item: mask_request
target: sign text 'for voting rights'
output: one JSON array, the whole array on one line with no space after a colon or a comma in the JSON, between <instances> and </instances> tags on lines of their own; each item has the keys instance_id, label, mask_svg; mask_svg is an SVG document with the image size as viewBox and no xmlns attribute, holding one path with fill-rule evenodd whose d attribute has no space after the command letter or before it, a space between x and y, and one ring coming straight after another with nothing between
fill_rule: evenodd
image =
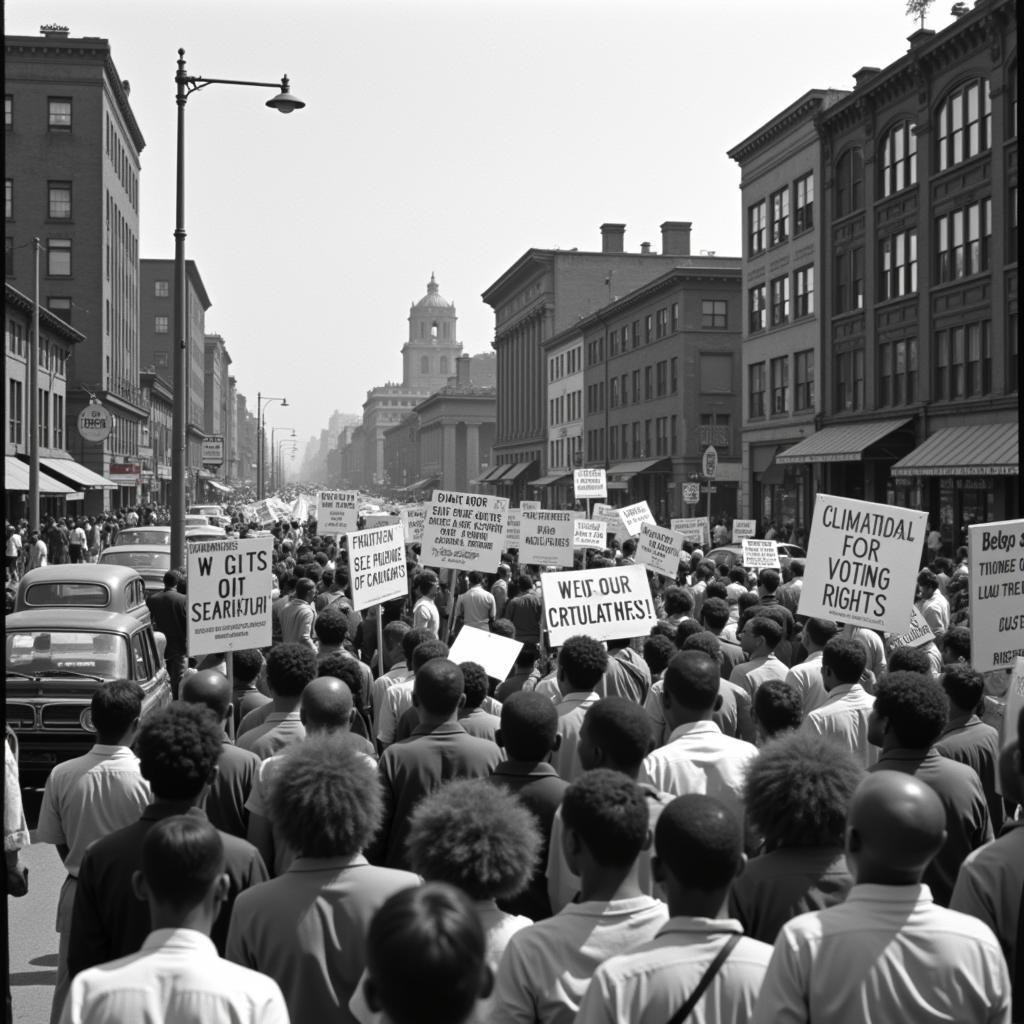
<instances>
[{"instance_id":1,"label":"sign text 'for voting rights'","mask_svg":"<svg viewBox=\"0 0 1024 1024\"><path fill-rule=\"evenodd\" d=\"M427 511L422 544L423 560L425 564L447 568L495 572L500 562L506 534L506 522L509 506L508 498L486 495L435 490Z\"/></svg>"},{"instance_id":2,"label":"sign text 'for voting rights'","mask_svg":"<svg viewBox=\"0 0 1024 1024\"><path fill-rule=\"evenodd\" d=\"M271 605L273 537L256 537L194 542L187 545L188 610L187 625L188 654L192 656L268 646L271 642Z\"/></svg>"},{"instance_id":3,"label":"sign text 'for voting rights'","mask_svg":"<svg viewBox=\"0 0 1024 1024\"><path fill-rule=\"evenodd\" d=\"M542 574L541 581L545 618L551 646L560 646L571 636L583 634L601 640L646 636L657 621L646 570L642 564L625 566Z\"/></svg>"}]
</instances>

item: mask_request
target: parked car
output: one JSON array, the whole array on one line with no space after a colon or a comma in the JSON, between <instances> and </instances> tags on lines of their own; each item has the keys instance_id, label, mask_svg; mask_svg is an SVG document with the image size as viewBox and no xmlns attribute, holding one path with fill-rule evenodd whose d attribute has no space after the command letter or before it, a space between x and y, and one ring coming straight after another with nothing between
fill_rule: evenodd
<instances>
[{"instance_id":1,"label":"parked car","mask_svg":"<svg viewBox=\"0 0 1024 1024\"><path fill-rule=\"evenodd\" d=\"M127 528L119 531L116 540L116 546L138 545L161 546L169 546L171 541L171 526L150 526ZM201 525L186 525L185 534L186 541L196 537L204 539L217 539L226 536L225 531L208 523Z\"/></svg>"},{"instance_id":2,"label":"parked car","mask_svg":"<svg viewBox=\"0 0 1024 1024\"><path fill-rule=\"evenodd\" d=\"M14 605L14 611L61 607L87 607L132 615L146 623L151 622L144 579L131 567L112 564L66 564L47 566L30 570L19 580Z\"/></svg>"},{"instance_id":3,"label":"parked car","mask_svg":"<svg viewBox=\"0 0 1024 1024\"><path fill-rule=\"evenodd\" d=\"M5 716L19 740L19 769L22 785L41 786L55 764L86 752L96 740L89 708L96 687L115 679L135 680L144 690L143 719L172 700L169 677L163 662L165 641L162 634L156 633L151 624L132 615L89 607L37 608L14 613L6 617L5 654Z\"/></svg>"},{"instance_id":4,"label":"parked car","mask_svg":"<svg viewBox=\"0 0 1024 1024\"><path fill-rule=\"evenodd\" d=\"M193 505L188 507L187 514L192 515L202 516L207 519L211 516L222 516L224 511L223 506L216 504L205 504L201 505Z\"/></svg>"},{"instance_id":5,"label":"parked car","mask_svg":"<svg viewBox=\"0 0 1024 1024\"><path fill-rule=\"evenodd\" d=\"M742 564L742 546L738 544L731 544L712 549L705 557L713 560L719 565L726 564L730 569L733 565ZM804 549L796 545L785 542L778 542L778 550L780 565L784 567L794 558L806 558L806 553Z\"/></svg>"},{"instance_id":6,"label":"parked car","mask_svg":"<svg viewBox=\"0 0 1024 1024\"><path fill-rule=\"evenodd\" d=\"M163 591L163 577L171 567L171 554L169 545L151 545L129 544L112 546L103 550L99 556L98 564L125 566L135 570L143 579L147 594Z\"/></svg>"}]
</instances>

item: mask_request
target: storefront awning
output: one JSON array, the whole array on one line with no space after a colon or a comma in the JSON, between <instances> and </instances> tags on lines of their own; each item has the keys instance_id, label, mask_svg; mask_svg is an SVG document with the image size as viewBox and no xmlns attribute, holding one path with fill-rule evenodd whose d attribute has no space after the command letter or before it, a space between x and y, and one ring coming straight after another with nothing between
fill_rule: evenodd
<instances>
[{"instance_id":1,"label":"storefront awning","mask_svg":"<svg viewBox=\"0 0 1024 1024\"><path fill-rule=\"evenodd\" d=\"M777 455L775 461L782 465L810 462L852 462L861 460L865 450L911 421L910 417L901 419L859 423L838 426L826 427Z\"/></svg>"},{"instance_id":2,"label":"storefront awning","mask_svg":"<svg viewBox=\"0 0 1024 1024\"><path fill-rule=\"evenodd\" d=\"M571 478L572 473L557 473L548 475L528 482L529 486L535 487L539 488L552 485Z\"/></svg>"},{"instance_id":3,"label":"storefront awning","mask_svg":"<svg viewBox=\"0 0 1024 1024\"><path fill-rule=\"evenodd\" d=\"M13 456L5 456L5 491L29 493L29 466ZM75 492L75 488L45 473L41 469L39 475L39 485L40 493L45 494L66 496Z\"/></svg>"},{"instance_id":4,"label":"storefront awning","mask_svg":"<svg viewBox=\"0 0 1024 1024\"><path fill-rule=\"evenodd\" d=\"M216 480L208 480L207 482L209 486L218 491L225 494L230 494L234 489Z\"/></svg>"},{"instance_id":5,"label":"storefront awning","mask_svg":"<svg viewBox=\"0 0 1024 1024\"><path fill-rule=\"evenodd\" d=\"M440 478L435 475L415 481L411 485L398 489L402 492L407 493L422 490L437 483Z\"/></svg>"},{"instance_id":6,"label":"storefront awning","mask_svg":"<svg viewBox=\"0 0 1024 1024\"><path fill-rule=\"evenodd\" d=\"M510 467L505 464L492 467L475 482L480 483L493 483Z\"/></svg>"},{"instance_id":7,"label":"storefront awning","mask_svg":"<svg viewBox=\"0 0 1024 1024\"><path fill-rule=\"evenodd\" d=\"M657 469L670 470L670 460L666 458L661 459L624 462L616 464L610 467L607 474L609 479L617 479L621 481L627 481L639 474Z\"/></svg>"},{"instance_id":8,"label":"storefront awning","mask_svg":"<svg viewBox=\"0 0 1024 1024\"><path fill-rule=\"evenodd\" d=\"M530 461L518 462L513 465L504 473L500 479L501 484L512 483L536 465L536 460L528 460Z\"/></svg>"},{"instance_id":9,"label":"storefront awning","mask_svg":"<svg viewBox=\"0 0 1024 1024\"><path fill-rule=\"evenodd\" d=\"M1018 427L1016 423L963 426L941 429L893 466L891 472L893 476L958 476L1015 475L1019 473Z\"/></svg>"},{"instance_id":10,"label":"storefront awning","mask_svg":"<svg viewBox=\"0 0 1024 1024\"><path fill-rule=\"evenodd\" d=\"M208 470L202 469L196 470L196 475L198 480L209 481L213 480L214 474Z\"/></svg>"},{"instance_id":11,"label":"storefront awning","mask_svg":"<svg viewBox=\"0 0 1024 1024\"><path fill-rule=\"evenodd\" d=\"M73 486L74 490L83 489L110 489L115 486L103 476L91 470L69 457L44 457L40 456L40 466L49 473ZM18 455L23 462L28 462L28 456Z\"/></svg>"}]
</instances>

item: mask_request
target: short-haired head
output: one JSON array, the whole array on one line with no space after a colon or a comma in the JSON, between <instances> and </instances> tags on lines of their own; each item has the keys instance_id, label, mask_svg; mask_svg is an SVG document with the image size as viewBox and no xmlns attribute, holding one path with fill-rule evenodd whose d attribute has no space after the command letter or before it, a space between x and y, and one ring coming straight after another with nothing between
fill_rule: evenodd
<instances>
[{"instance_id":1,"label":"short-haired head","mask_svg":"<svg viewBox=\"0 0 1024 1024\"><path fill-rule=\"evenodd\" d=\"M649 716L643 707L635 702L619 696L610 696L597 701L587 709L582 723L578 751L584 770L600 766L620 771L635 777L644 759L654 746Z\"/></svg>"},{"instance_id":2,"label":"short-haired head","mask_svg":"<svg viewBox=\"0 0 1024 1024\"><path fill-rule=\"evenodd\" d=\"M303 577L297 580L295 588L295 599L301 601L310 601L316 593L316 584L313 579L307 577Z\"/></svg>"},{"instance_id":3,"label":"short-haired head","mask_svg":"<svg viewBox=\"0 0 1024 1024\"><path fill-rule=\"evenodd\" d=\"M180 911L196 907L204 901L217 879L223 875L225 864L224 846L220 833L205 817L191 814L179 814L155 822L147 831L141 845L141 870L149 897L158 904Z\"/></svg>"},{"instance_id":4,"label":"short-haired head","mask_svg":"<svg viewBox=\"0 0 1024 1024\"><path fill-rule=\"evenodd\" d=\"M225 674L215 669L203 669L187 675L182 679L179 693L180 699L186 702L205 706L221 719L225 716L232 704L233 690L231 682Z\"/></svg>"},{"instance_id":5,"label":"short-haired head","mask_svg":"<svg viewBox=\"0 0 1024 1024\"><path fill-rule=\"evenodd\" d=\"M703 626L698 622L691 618L687 618L680 621L675 629L674 642L677 648L681 649L689 637L703 631Z\"/></svg>"},{"instance_id":6,"label":"short-haired head","mask_svg":"<svg viewBox=\"0 0 1024 1024\"><path fill-rule=\"evenodd\" d=\"M772 568L763 568L758 575L758 585L770 594L775 593L781 582L781 577L779 572Z\"/></svg>"},{"instance_id":7,"label":"short-haired head","mask_svg":"<svg viewBox=\"0 0 1024 1024\"><path fill-rule=\"evenodd\" d=\"M886 720L900 747L917 750L930 748L942 733L948 718L948 700L941 686L926 676L911 672L889 672L876 685L874 711L877 716Z\"/></svg>"},{"instance_id":8,"label":"short-haired head","mask_svg":"<svg viewBox=\"0 0 1024 1024\"><path fill-rule=\"evenodd\" d=\"M764 640L768 650L773 651L783 639L783 629L775 619L768 615L761 614L762 610L758 609L756 613L752 616L743 628L749 630L751 634Z\"/></svg>"},{"instance_id":9,"label":"short-haired head","mask_svg":"<svg viewBox=\"0 0 1024 1024\"><path fill-rule=\"evenodd\" d=\"M822 648L838 633L838 624L832 620L817 618L807 618L803 628L807 638L816 646Z\"/></svg>"},{"instance_id":10,"label":"short-haired head","mask_svg":"<svg viewBox=\"0 0 1024 1024\"><path fill-rule=\"evenodd\" d=\"M416 646L413 652L411 668L416 672L431 660L441 658L448 658L449 648L447 644L431 636Z\"/></svg>"},{"instance_id":11,"label":"short-haired head","mask_svg":"<svg viewBox=\"0 0 1024 1024\"><path fill-rule=\"evenodd\" d=\"M259 676L265 664L265 660L262 651L258 648L237 650L230 655L232 661L233 674L236 683L248 684L254 682Z\"/></svg>"},{"instance_id":12,"label":"short-haired head","mask_svg":"<svg viewBox=\"0 0 1024 1024\"><path fill-rule=\"evenodd\" d=\"M415 701L425 712L438 715L451 715L458 709L464 698L464 676L459 666L445 657L436 657L429 660L416 670L413 693Z\"/></svg>"},{"instance_id":13,"label":"short-haired head","mask_svg":"<svg viewBox=\"0 0 1024 1024\"><path fill-rule=\"evenodd\" d=\"M703 795L691 794L677 797L662 809L655 828L654 841L657 859L661 869L671 874L678 885L707 892L713 892L726 889L739 872L744 862L742 828L734 813L717 799Z\"/></svg>"},{"instance_id":14,"label":"short-haired head","mask_svg":"<svg viewBox=\"0 0 1024 1024\"><path fill-rule=\"evenodd\" d=\"M974 713L984 698L984 677L966 664L953 663L945 666L941 678L941 685L947 695L952 709L961 712Z\"/></svg>"},{"instance_id":15,"label":"short-haired head","mask_svg":"<svg viewBox=\"0 0 1024 1024\"><path fill-rule=\"evenodd\" d=\"M363 680L362 663L355 658L342 651L334 651L317 658L318 677L329 677L339 680L348 686L355 706L362 707L366 702L366 696L363 692Z\"/></svg>"},{"instance_id":16,"label":"short-haired head","mask_svg":"<svg viewBox=\"0 0 1024 1024\"><path fill-rule=\"evenodd\" d=\"M314 630L318 639L321 643L337 645L342 643L348 638L349 624L347 616L337 607L329 606L319 612L314 623Z\"/></svg>"},{"instance_id":17,"label":"short-haired head","mask_svg":"<svg viewBox=\"0 0 1024 1024\"><path fill-rule=\"evenodd\" d=\"M402 648L406 663L408 667L412 667L412 661L415 650L421 643L435 639L433 635L428 629L422 628L411 628L402 636Z\"/></svg>"},{"instance_id":18,"label":"short-haired head","mask_svg":"<svg viewBox=\"0 0 1024 1024\"><path fill-rule=\"evenodd\" d=\"M112 744L120 741L132 726L140 717L145 694L138 683L125 679L119 679L102 684L93 693L90 704L90 715L100 743Z\"/></svg>"},{"instance_id":19,"label":"short-haired head","mask_svg":"<svg viewBox=\"0 0 1024 1024\"><path fill-rule=\"evenodd\" d=\"M353 694L347 682L333 675L323 675L312 680L303 691L300 701L300 719L308 732L323 730L331 731L345 728L350 724L354 705Z\"/></svg>"},{"instance_id":20,"label":"short-haired head","mask_svg":"<svg viewBox=\"0 0 1024 1024\"><path fill-rule=\"evenodd\" d=\"M522 690L512 694L502 704L500 716L500 728L502 744L511 759L532 762L543 761L554 748L558 726L558 715L553 703L541 694Z\"/></svg>"},{"instance_id":21,"label":"short-haired head","mask_svg":"<svg viewBox=\"0 0 1024 1024\"><path fill-rule=\"evenodd\" d=\"M597 640L585 635L577 635L567 639L559 650L558 667L565 680L562 692L583 691L592 691L600 682L607 667L607 652Z\"/></svg>"},{"instance_id":22,"label":"short-haired head","mask_svg":"<svg viewBox=\"0 0 1024 1024\"><path fill-rule=\"evenodd\" d=\"M515 639L515 625L508 619L503 617L494 619L491 624L491 633L511 639Z\"/></svg>"},{"instance_id":23,"label":"short-haired head","mask_svg":"<svg viewBox=\"0 0 1024 1024\"><path fill-rule=\"evenodd\" d=\"M962 661L969 664L971 660L971 646L970 629L965 626L956 625L946 630L942 638L941 645L943 661L947 663Z\"/></svg>"},{"instance_id":24,"label":"short-haired head","mask_svg":"<svg viewBox=\"0 0 1024 1024\"><path fill-rule=\"evenodd\" d=\"M721 678L719 664L702 651L690 650L678 652L669 663L664 675L664 691L684 708L699 712L712 711L718 699Z\"/></svg>"},{"instance_id":25,"label":"short-haired head","mask_svg":"<svg viewBox=\"0 0 1024 1024\"><path fill-rule=\"evenodd\" d=\"M171 569L164 573L163 578L163 585L165 590L175 590L182 578L180 573L175 569Z\"/></svg>"},{"instance_id":26,"label":"short-haired head","mask_svg":"<svg viewBox=\"0 0 1024 1024\"><path fill-rule=\"evenodd\" d=\"M721 640L713 633L703 630L690 635L682 646L682 650L694 650L702 652L720 664L722 660Z\"/></svg>"},{"instance_id":27,"label":"short-haired head","mask_svg":"<svg viewBox=\"0 0 1024 1024\"><path fill-rule=\"evenodd\" d=\"M587 849L595 862L606 867L625 868L630 866L649 840L649 813L644 795L634 781L621 772L608 769L596 769L584 773L573 782L565 792L561 806L563 822L567 831L571 831Z\"/></svg>"},{"instance_id":28,"label":"short-haired head","mask_svg":"<svg viewBox=\"0 0 1024 1024\"><path fill-rule=\"evenodd\" d=\"M147 779L154 796L170 800L194 800L213 776L222 748L224 736L221 721L204 706L176 701L148 717L141 727L136 743L142 777Z\"/></svg>"},{"instance_id":29,"label":"short-haired head","mask_svg":"<svg viewBox=\"0 0 1024 1024\"><path fill-rule=\"evenodd\" d=\"M689 590L679 586L668 586L663 593L664 610L667 615L688 615L694 610L694 599L692 594Z\"/></svg>"},{"instance_id":30,"label":"short-haired head","mask_svg":"<svg viewBox=\"0 0 1024 1024\"><path fill-rule=\"evenodd\" d=\"M660 635L653 635L644 640L643 651L643 658L653 676L663 672L669 661L677 651L675 644L668 636Z\"/></svg>"},{"instance_id":31,"label":"short-haired head","mask_svg":"<svg viewBox=\"0 0 1024 1024\"><path fill-rule=\"evenodd\" d=\"M309 645L296 643L281 643L274 646L267 656L267 683L275 695L287 698L294 698L300 696L305 686L318 674L317 667L316 653Z\"/></svg>"},{"instance_id":32,"label":"short-haired head","mask_svg":"<svg viewBox=\"0 0 1024 1024\"><path fill-rule=\"evenodd\" d=\"M410 626L399 617L385 624L382 631L384 646L386 650L394 651L403 647L403 642L404 638L410 630ZM382 670L387 666L381 666Z\"/></svg>"},{"instance_id":33,"label":"short-haired head","mask_svg":"<svg viewBox=\"0 0 1024 1024\"><path fill-rule=\"evenodd\" d=\"M893 648L888 655L887 662L888 671L907 671L914 672L924 675L929 675L931 671L931 662L924 648L918 647L912 647L904 645Z\"/></svg>"},{"instance_id":34,"label":"short-haired head","mask_svg":"<svg viewBox=\"0 0 1024 1024\"><path fill-rule=\"evenodd\" d=\"M799 728L803 717L802 695L796 684L779 678L771 678L764 681L755 691L752 704L753 716L760 725L766 737L773 737Z\"/></svg>"},{"instance_id":35,"label":"short-haired head","mask_svg":"<svg viewBox=\"0 0 1024 1024\"><path fill-rule=\"evenodd\" d=\"M924 568L918 573L917 580L918 586L925 590L932 592L938 589L939 583L937 575L930 569Z\"/></svg>"},{"instance_id":36,"label":"short-haired head","mask_svg":"<svg viewBox=\"0 0 1024 1024\"><path fill-rule=\"evenodd\" d=\"M416 593L423 597L430 595L434 588L439 585L439 580L437 574L430 570L423 570L415 577L414 586Z\"/></svg>"},{"instance_id":37,"label":"short-haired head","mask_svg":"<svg viewBox=\"0 0 1024 1024\"><path fill-rule=\"evenodd\" d=\"M867 653L865 647L856 638L836 635L824 645L822 657L822 665L831 671L841 685L856 683L861 677L867 664Z\"/></svg>"},{"instance_id":38,"label":"short-haired head","mask_svg":"<svg viewBox=\"0 0 1024 1024\"><path fill-rule=\"evenodd\" d=\"M728 622L730 615L728 601L720 597L711 597L705 596L700 613L700 618L703 624L710 629L716 631L723 629Z\"/></svg>"},{"instance_id":39,"label":"short-haired head","mask_svg":"<svg viewBox=\"0 0 1024 1024\"><path fill-rule=\"evenodd\" d=\"M475 662L467 661L458 664L463 674L465 700L464 707L470 710L480 707L488 693L489 681L486 671L482 666Z\"/></svg>"}]
</instances>

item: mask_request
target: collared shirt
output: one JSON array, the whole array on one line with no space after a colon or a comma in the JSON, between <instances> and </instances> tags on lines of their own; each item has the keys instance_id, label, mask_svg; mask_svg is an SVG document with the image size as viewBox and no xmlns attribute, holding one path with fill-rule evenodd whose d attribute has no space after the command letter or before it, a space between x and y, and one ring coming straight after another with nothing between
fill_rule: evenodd
<instances>
[{"instance_id":1,"label":"collared shirt","mask_svg":"<svg viewBox=\"0 0 1024 1024\"><path fill-rule=\"evenodd\" d=\"M23 808L19 779L17 759L9 743L5 742L5 776L3 816L4 822L4 853L13 853L30 845L31 839Z\"/></svg>"},{"instance_id":2,"label":"collared shirt","mask_svg":"<svg viewBox=\"0 0 1024 1024\"><path fill-rule=\"evenodd\" d=\"M259 772L261 761L257 754L234 745L225 737L217 765L217 773L207 792L203 807L213 825L218 829L244 839L247 831L248 815L246 803Z\"/></svg>"},{"instance_id":3,"label":"collared shirt","mask_svg":"<svg viewBox=\"0 0 1024 1024\"><path fill-rule=\"evenodd\" d=\"M410 872L371 866L361 854L351 857L324 858L298 857L283 875L240 895L232 915L226 954L229 959L273 978L283 990L291 1019L296 1022L354 1021L347 1007L365 966L366 937L373 915L392 894L420 884L420 877Z\"/></svg>"},{"instance_id":4,"label":"collared shirt","mask_svg":"<svg viewBox=\"0 0 1024 1024\"><path fill-rule=\"evenodd\" d=\"M274 712L273 700L270 699L247 712L242 718L236 731L236 743L245 734L263 725L267 717Z\"/></svg>"},{"instance_id":5,"label":"collared shirt","mask_svg":"<svg viewBox=\"0 0 1024 1024\"><path fill-rule=\"evenodd\" d=\"M440 616L436 603L432 597L424 596L419 598L413 607L412 628L427 629L436 639L439 635L440 625Z\"/></svg>"},{"instance_id":6,"label":"collared shirt","mask_svg":"<svg viewBox=\"0 0 1024 1024\"><path fill-rule=\"evenodd\" d=\"M583 772L577 751L582 723L587 710L601 698L597 692L576 691L563 695L561 702L556 707L558 718L558 733L561 737L559 748L551 754L551 762L562 778L571 783Z\"/></svg>"},{"instance_id":7,"label":"collared shirt","mask_svg":"<svg viewBox=\"0 0 1024 1024\"><path fill-rule=\"evenodd\" d=\"M660 790L676 796L701 792L720 800L728 806L743 820L742 789L748 766L757 756L757 748L746 741L724 735L713 721L699 721L678 726L670 735L669 743L648 755L641 767L639 781L648 783Z\"/></svg>"},{"instance_id":8,"label":"collared shirt","mask_svg":"<svg viewBox=\"0 0 1024 1024\"><path fill-rule=\"evenodd\" d=\"M823 685L822 672L823 651L815 651L807 656L804 661L793 666L784 678L799 689L802 700L802 708L804 717L827 702L829 696Z\"/></svg>"},{"instance_id":9,"label":"collared shirt","mask_svg":"<svg viewBox=\"0 0 1024 1024\"><path fill-rule=\"evenodd\" d=\"M188 928L161 928L150 933L137 953L83 972L73 979L60 1024L124 1024L128 1022L164 1022L176 1024L288 1024L289 1018L285 1002L277 983L264 975L221 959L212 941L205 934Z\"/></svg>"},{"instance_id":10,"label":"collared shirt","mask_svg":"<svg viewBox=\"0 0 1024 1024\"><path fill-rule=\"evenodd\" d=\"M505 617L512 621L515 629L515 639L524 642L539 644L543 611L542 599L535 589L527 592L518 594L509 600L505 609Z\"/></svg>"},{"instance_id":11,"label":"collared shirt","mask_svg":"<svg viewBox=\"0 0 1024 1024\"><path fill-rule=\"evenodd\" d=\"M281 630L281 640L285 643L296 643L303 644L316 651L317 645L314 636L313 629L316 618L316 612L310 602L294 598L281 608L279 615Z\"/></svg>"},{"instance_id":12,"label":"collared shirt","mask_svg":"<svg viewBox=\"0 0 1024 1024\"><path fill-rule=\"evenodd\" d=\"M752 716L752 700L747 691L722 678L719 685L719 694L723 703L712 713L712 720L726 736L733 736L754 743L756 732ZM663 699L664 681L660 678L653 683L644 707L650 721L656 747L664 746L669 740L670 730L664 715Z\"/></svg>"},{"instance_id":13,"label":"collared shirt","mask_svg":"<svg viewBox=\"0 0 1024 1024\"><path fill-rule=\"evenodd\" d=\"M729 681L745 690L752 698L758 687L768 679L777 679L784 680L789 670L785 663L774 654L770 653L766 656L752 659L737 666L730 675Z\"/></svg>"},{"instance_id":14,"label":"collared shirt","mask_svg":"<svg viewBox=\"0 0 1024 1024\"><path fill-rule=\"evenodd\" d=\"M837 685L831 690L825 703L808 714L801 726L807 732L830 737L838 742L853 754L864 768L868 768L878 760L880 751L868 738L868 720L874 705L874 698L867 693L859 683Z\"/></svg>"},{"instance_id":15,"label":"collared shirt","mask_svg":"<svg viewBox=\"0 0 1024 1024\"><path fill-rule=\"evenodd\" d=\"M575 1024L665 1024L687 1000L730 935L743 935L739 920L680 917L671 917L654 939L628 953L612 957L597 968L580 1008ZM721 1024L746 1021L752 1012L773 950L770 945L742 936L687 1018L688 1024Z\"/></svg>"},{"instance_id":16,"label":"collared shirt","mask_svg":"<svg viewBox=\"0 0 1024 1024\"><path fill-rule=\"evenodd\" d=\"M568 905L555 916L516 933L508 944L497 973L491 1024L571 1024L597 966L612 956L630 951L654 938L669 917L665 904L646 896L607 901L590 901Z\"/></svg>"},{"instance_id":17,"label":"collared shirt","mask_svg":"<svg viewBox=\"0 0 1024 1024\"><path fill-rule=\"evenodd\" d=\"M496 734L500 727L500 717L486 711L480 707L467 710L460 711L458 719L459 724L471 735L496 743Z\"/></svg>"},{"instance_id":18,"label":"collared shirt","mask_svg":"<svg viewBox=\"0 0 1024 1024\"><path fill-rule=\"evenodd\" d=\"M752 1018L752 1024L803 1024L810 1021L837 1024L910 1021L919 1024L960 1021L990 1024L1010 1024L1010 984L1003 954L990 928L974 918L934 904L928 885L895 886L864 884L854 886L844 902L827 910L800 915L782 927Z\"/></svg>"},{"instance_id":19,"label":"collared shirt","mask_svg":"<svg viewBox=\"0 0 1024 1024\"><path fill-rule=\"evenodd\" d=\"M414 674L410 669L410 674L407 679L395 683L388 688L381 705L380 719L375 719L375 726L378 741L385 746L396 741L398 724L403 715L413 706Z\"/></svg>"},{"instance_id":20,"label":"collared shirt","mask_svg":"<svg viewBox=\"0 0 1024 1024\"><path fill-rule=\"evenodd\" d=\"M70 875L76 876L86 849L92 842L136 821L152 799L149 784L140 774L138 759L129 747L95 744L88 753L55 766L46 781L35 840L69 847L65 867Z\"/></svg>"},{"instance_id":21,"label":"collared shirt","mask_svg":"<svg viewBox=\"0 0 1024 1024\"><path fill-rule=\"evenodd\" d=\"M461 616L465 625L487 631L490 631L490 623L496 616L496 605L494 597L480 583L471 587L456 599L455 617L456 621Z\"/></svg>"},{"instance_id":22,"label":"collared shirt","mask_svg":"<svg viewBox=\"0 0 1024 1024\"><path fill-rule=\"evenodd\" d=\"M918 609L936 635L940 635L949 628L950 620L950 609L948 599L937 589L930 598L924 598L916 603Z\"/></svg>"},{"instance_id":23,"label":"collared shirt","mask_svg":"<svg viewBox=\"0 0 1024 1024\"><path fill-rule=\"evenodd\" d=\"M393 667L386 673L373 680L370 687L369 696L375 730L379 730L383 705L388 691L395 685L402 682L411 681L413 677L413 670L402 663Z\"/></svg>"},{"instance_id":24,"label":"collared shirt","mask_svg":"<svg viewBox=\"0 0 1024 1024\"><path fill-rule=\"evenodd\" d=\"M597 689L600 696L619 696L639 704L643 704L649 693L652 683L651 672L641 655L627 647L609 656L605 673Z\"/></svg>"},{"instance_id":25,"label":"collared shirt","mask_svg":"<svg viewBox=\"0 0 1024 1024\"><path fill-rule=\"evenodd\" d=\"M903 749L884 751L869 771L892 770L911 774L932 787L942 803L946 814L946 841L926 869L922 879L930 888L937 903L943 906L948 904L960 866L971 851L992 840L993 834L984 793L976 772L968 766L941 756L934 747L926 751Z\"/></svg>"},{"instance_id":26,"label":"collared shirt","mask_svg":"<svg viewBox=\"0 0 1024 1024\"><path fill-rule=\"evenodd\" d=\"M1003 797L997 790L998 766L1000 751L999 733L995 728L983 722L975 715L971 715L962 725L948 728L934 744L941 755L970 766L977 772L988 803L993 832L998 834L1002 826L1005 814Z\"/></svg>"},{"instance_id":27,"label":"collared shirt","mask_svg":"<svg viewBox=\"0 0 1024 1024\"><path fill-rule=\"evenodd\" d=\"M279 752L287 746L304 738L306 734L298 709L290 712L272 712L267 715L262 725L246 732L237 740L237 746L242 749L252 751L262 760Z\"/></svg>"}]
</instances>

